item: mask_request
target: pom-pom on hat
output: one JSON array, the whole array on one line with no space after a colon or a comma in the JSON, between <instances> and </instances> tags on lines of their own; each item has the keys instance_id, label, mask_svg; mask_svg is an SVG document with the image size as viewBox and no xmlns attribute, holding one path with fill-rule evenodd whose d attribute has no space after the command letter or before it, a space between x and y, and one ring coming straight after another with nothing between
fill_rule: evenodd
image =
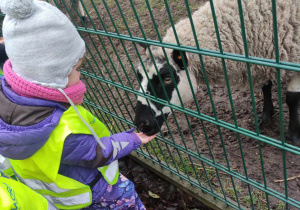
<instances>
[{"instance_id":1,"label":"pom-pom on hat","mask_svg":"<svg viewBox=\"0 0 300 210\"><path fill-rule=\"evenodd\" d=\"M43 1L29 0L0 0L0 8L6 15L3 24L3 35L5 42L7 54L12 64L13 71L22 78L29 81L46 87L55 88L65 88L68 82L68 75L71 73L72 69L84 55L85 51L85 44L76 29L67 17L55 7Z\"/></svg>"}]
</instances>

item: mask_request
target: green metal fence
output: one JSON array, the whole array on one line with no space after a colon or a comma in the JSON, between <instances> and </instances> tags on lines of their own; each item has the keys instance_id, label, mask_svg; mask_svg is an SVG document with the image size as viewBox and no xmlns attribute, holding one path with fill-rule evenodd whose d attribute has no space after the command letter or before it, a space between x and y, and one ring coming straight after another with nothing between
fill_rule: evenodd
<instances>
[{"instance_id":1,"label":"green metal fence","mask_svg":"<svg viewBox=\"0 0 300 210\"><path fill-rule=\"evenodd\" d=\"M300 149L286 142L284 133L287 126L287 108L282 99L280 76L280 72L286 70L299 71L300 64L284 62L279 60L279 53L276 8L276 1L272 0L273 10L274 41L276 60L254 57L249 55L241 0L235 0L240 13L242 39L244 44L244 55L223 52L213 0L208 0L211 6L214 23L219 50L215 51L202 48L197 42L195 47L162 42L162 37L168 27L173 26L181 18L188 17L193 27L192 13L206 0L134 0L125 1L111 0L81 0L88 22L84 22L80 17L78 9L71 14L71 8L67 0L58 1L54 0L50 2L68 14L87 44L86 61L81 71L83 79L87 85L88 91L85 96L84 106L105 123L112 133L126 130L133 127L134 111L137 96L144 97L150 101L169 106L172 110L171 119L165 120L165 127L161 130L156 139L136 151L138 157L143 157L168 172L167 176L178 178L192 191L199 191L214 198L211 202L221 201L231 208L238 209L246 208L257 209L300 209L299 185L296 178L299 159ZM276 106L279 112L272 119L277 122L273 127L260 128L258 114L261 112L259 94L253 91L251 77L249 77L250 88L248 92L231 91L229 82L226 87L216 86L211 87L207 80L202 93L194 93L194 102L187 105L178 106L139 91L141 85L137 75L136 67L142 61L143 51L139 43L180 50L198 54L201 61L203 56L211 56L221 59L226 77L226 60L232 60L245 63L249 74L253 65L261 65L275 68L277 72ZM249 112L239 106L238 101L245 97L245 104ZM206 103L198 103L200 97ZM195 36L195 28L191 27ZM71 5L76 5L71 0Z\"/></svg>"}]
</instances>

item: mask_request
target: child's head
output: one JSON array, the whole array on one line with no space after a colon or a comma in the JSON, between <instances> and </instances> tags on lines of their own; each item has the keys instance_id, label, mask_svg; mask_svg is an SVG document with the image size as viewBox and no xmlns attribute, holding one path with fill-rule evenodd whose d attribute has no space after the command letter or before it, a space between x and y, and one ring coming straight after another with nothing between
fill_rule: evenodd
<instances>
[{"instance_id":1,"label":"child's head","mask_svg":"<svg viewBox=\"0 0 300 210\"><path fill-rule=\"evenodd\" d=\"M3 12L7 15L4 20L3 27L3 34L5 42L7 54L11 62L13 72L22 78L28 81L45 87L54 88L66 88L78 83L79 79L79 71L71 71L81 63L85 52L85 44L75 28L68 18L56 8L46 2L29 0L1 0L0 5Z\"/></svg>"}]
</instances>

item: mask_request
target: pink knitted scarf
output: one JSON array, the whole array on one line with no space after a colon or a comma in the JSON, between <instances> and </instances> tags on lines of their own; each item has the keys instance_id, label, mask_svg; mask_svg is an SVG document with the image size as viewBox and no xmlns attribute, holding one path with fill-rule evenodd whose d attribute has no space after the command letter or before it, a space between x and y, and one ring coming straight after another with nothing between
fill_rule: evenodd
<instances>
[{"instance_id":1,"label":"pink knitted scarf","mask_svg":"<svg viewBox=\"0 0 300 210\"><path fill-rule=\"evenodd\" d=\"M67 99L59 90L38 85L34 83L28 81L24 79L19 76L12 70L12 66L10 60L7 60L4 66L3 70L5 79L11 87L13 91L22 96L28 97L31 98L40 98L53 101L69 103ZM73 103L77 105L82 103L83 101L83 96L86 91L86 88L84 83L80 80L78 84L71 87L70 87L63 89L64 91L73 102Z\"/></svg>"}]
</instances>

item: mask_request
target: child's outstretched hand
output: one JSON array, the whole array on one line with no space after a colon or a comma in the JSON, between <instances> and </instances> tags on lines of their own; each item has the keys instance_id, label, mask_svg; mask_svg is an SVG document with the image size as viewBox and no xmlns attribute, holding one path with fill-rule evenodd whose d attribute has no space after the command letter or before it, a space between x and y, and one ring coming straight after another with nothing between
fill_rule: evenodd
<instances>
[{"instance_id":1,"label":"child's outstretched hand","mask_svg":"<svg viewBox=\"0 0 300 210\"><path fill-rule=\"evenodd\" d=\"M142 144L146 144L147 143L151 140L156 137L156 134L152 135L153 136L148 136L145 134L141 132L140 133L136 133L136 134L140 139L142 143Z\"/></svg>"}]
</instances>

